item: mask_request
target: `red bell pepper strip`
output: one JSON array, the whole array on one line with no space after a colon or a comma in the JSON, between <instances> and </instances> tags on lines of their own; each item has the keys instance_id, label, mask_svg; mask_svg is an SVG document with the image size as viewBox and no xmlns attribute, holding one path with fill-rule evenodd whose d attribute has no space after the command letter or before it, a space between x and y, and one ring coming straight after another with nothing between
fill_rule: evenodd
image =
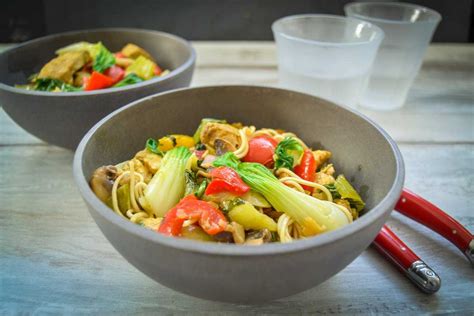
<instances>
[{"instance_id":1,"label":"red bell pepper strip","mask_svg":"<svg viewBox=\"0 0 474 316\"><path fill-rule=\"evenodd\" d=\"M179 236L181 233L182 227L185 220L197 220L202 229L209 235L214 235L225 230L228 224L227 220L222 212L211 204L205 201L199 200L193 195L191 194L182 199L180 202L167 213L160 226L158 232L168 236Z\"/></svg>"},{"instance_id":2,"label":"red bell pepper strip","mask_svg":"<svg viewBox=\"0 0 474 316\"><path fill-rule=\"evenodd\" d=\"M87 81L84 90L88 91L93 90L95 90L107 88L113 85L113 79L101 73L94 71Z\"/></svg>"},{"instance_id":3,"label":"red bell pepper strip","mask_svg":"<svg viewBox=\"0 0 474 316\"><path fill-rule=\"evenodd\" d=\"M311 150L306 149L303 154L300 164L294 167L294 172L301 178L308 181L313 182L316 177L316 168L317 168L315 159L313 154ZM301 185L304 189L311 192L313 191L313 187L305 186L307 185Z\"/></svg>"},{"instance_id":4,"label":"red bell pepper strip","mask_svg":"<svg viewBox=\"0 0 474 316\"><path fill-rule=\"evenodd\" d=\"M220 167L213 169L210 173L212 180L208 185L204 194L209 195L216 194L222 192L228 192L232 193L236 195L242 195L249 191L250 187L246 185L237 173L232 168L226 167Z\"/></svg>"},{"instance_id":5,"label":"red bell pepper strip","mask_svg":"<svg viewBox=\"0 0 474 316\"><path fill-rule=\"evenodd\" d=\"M276 140L268 136L263 135L252 138L249 142L249 149L247 155L243 159L244 162L254 162L262 164L269 168L272 168L274 163L273 156L278 143Z\"/></svg>"},{"instance_id":6,"label":"red bell pepper strip","mask_svg":"<svg viewBox=\"0 0 474 316\"><path fill-rule=\"evenodd\" d=\"M118 82L123 79L125 74L125 70L118 66L114 65L104 71L104 74L112 79L114 84Z\"/></svg>"}]
</instances>

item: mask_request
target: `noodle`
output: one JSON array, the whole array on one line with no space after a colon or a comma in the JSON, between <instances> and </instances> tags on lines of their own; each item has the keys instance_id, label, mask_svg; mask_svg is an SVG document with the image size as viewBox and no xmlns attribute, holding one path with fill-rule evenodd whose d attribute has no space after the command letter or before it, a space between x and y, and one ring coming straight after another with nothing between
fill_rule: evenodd
<instances>
[{"instance_id":1,"label":"noodle","mask_svg":"<svg viewBox=\"0 0 474 316\"><path fill-rule=\"evenodd\" d=\"M328 201L333 202L332 195L328 189L324 186L317 183L308 181L301 178L293 172L290 170L286 168L279 168L276 172L277 176L279 176L282 174L287 174L291 176L283 177L279 179L282 182L286 182L291 181L318 189L325 193ZM304 193L304 188L303 191Z\"/></svg>"},{"instance_id":2,"label":"noodle","mask_svg":"<svg viewBox=\"0 0 474 316\"><path fill-rule=\"evenodd\" d=\"M242 140L241 145L237 150L233 152L237 158L241 159L247 155L249 148L247 133L248 131L251 136L254 133L255 127L251 126L253 127L245 127L239 130L239 134Z\"/></svg>"},{"instance_id":3,"label":"noodle","mask_svg":"<svg viewBox=\"0 0 474 316\"><path fill-rule=\"evenodd\" d=\"M244 126L240 124L230 124L233 128L224 127L214 132L214 137L234 146L235 150L229 153L233 161L226 166L235 170L231 177L219 179L216 175L212 176L213 161L229 147L213 145L201 135L201 145L188 135L177 135L166 150L158 156L149 148L139 152L134 157L115 166L119 171L105 174L102 166L103 181L97 185L97 175L90 187L97 186L96 194L101 193L102 186L110 193L110 181L114 178L110 197L113 211L129 221L165 234L201 240L259 245L268 242L276 242L287 243L338 228L353 221L352 210L355 218L362 208L351 209L353 203L346 198L337 197L334 202L331 191L322 184L337 181L332 176L335 172L331 163L317 172L312 170L313 176L319 177L314 181L309 181L297 175L291 168L261 169L241 161L250 161L254 164L264 161L281 159L287 143L297 147L297 151L310 150L320 166L330 158L331 153L312 149L293 133L271 128L263 128L258 130L253 126ZM206 188L203 184L208 184L215 180L221 180L215 185L221 185L221 191L230 193L217 196L205 195ZM164 182L154 186L153 195L149 192L152 187L147 183L157 175L158 169L162 172L168 171L166 177L158 178ZM267 137L267 143L251 141L256 137ZM252 154L248 155L250 148L262 157L251 158ZM180 234L184 226L194 234ZM242 194L237 194L237 188L243 191L243 184L248 186ZM159 217L152 211L163 207ZM176 216L169 212L173 207L177 210ZM270 173L277 177L280 183L274 183L274 178ZM240 160L236 165L232 164L236 160L232 153ZM345 188L351 188L350 183L342 177L346 181ZM173 165L162 164L163 161L173 162ZM170 153L170 160L162 158ZM235 207L246 204L240 210ZM201 229L194 230L192 224ZM364 202L359 197L361 203L363 208ZM285 143L278 145L283 139ZM358 196L356 191L352 196ZM172 135L167 137L173 139Z\"/></svg>"}]
</instances>

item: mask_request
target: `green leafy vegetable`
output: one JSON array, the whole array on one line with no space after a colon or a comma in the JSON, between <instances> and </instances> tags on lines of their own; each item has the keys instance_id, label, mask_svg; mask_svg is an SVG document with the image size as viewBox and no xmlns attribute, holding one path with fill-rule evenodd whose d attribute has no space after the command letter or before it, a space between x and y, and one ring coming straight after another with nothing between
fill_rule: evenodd
<instances>
[{"instance_id":1,"label":"green leafy vegetable","mask_svg":"<svg viewBox=\"0 0 474 316\"><path fill-rule=\"evenodd\" d=\"M155 139L151 138L149 138L146 142L146 149L153 153L157 154L161 156L163 156L164 155L162 151L159 148L158 143Z\"/></svg>"},{"instance_id":2,"label":"green leafy vegetable","mask_svg":"<svg viewBox=\"0 0 474 316\"><path fill-rule=\"evenodd\" d=\"M282 168L287 168L292 170L292 168L300 163L304 150L301 144L295 139L291 137L287 137L279 143L275 151L276 155L275 165L275 169Z\"/></svg>"},{"instance_id":3,"label":"green leafy vegetable","mask_svg":"<svg viewBox=\"0 0 474 316\"><path fill-rule=\"evenodd\" d=\"M357 212L361 212L364 208L365 204L360 196L357 192L345 177L342 174L337 177L334 185L338 192L340 196L340 198L348 200L351 206L357 210Z\"/></svg>"},{"instance_id":4,"label":"green leafy vegetable","mask_svg":"<svg viewBox=\"0 0 474 316\"><path fill-rule=\"evenodd\" d=\"M34 82L33 90L40 91L56 91L58 90L62 92L69 92L82 91L82 88L78 88L68 84L62 81L57 79L43 78L37 78Z\"/></svg>"},{"instance_id":5,"label":"green leafy vegetable","mask_svg":"<svg viewBox=\"0 0 474 316\"><path fill-rule=\"evenodd\" d=\"M237 158L234 154L229 152L222 156L223 158L215 161L213 165L225 165L235 169L243 180L254 190L263 195L266 199L277 211L285 213L297 222L303 229L303 235L308 236L314 235L325 231L330 231L346 225L350 223L352 219L343 207L328 201L319 200L309 195L302 193L284 185L263 165L256 163L239 163Z\"/></svg>"},{"instance_id":6,"label":"green leafy vegetable","mask_svg":"<svg viewBox=\"0 0 474 316\"><path fill-rule=\"evenodd\" d=\"M115 64L115 58L113 54L101 43L103 42L93 43L86 42L82 41L84 42L79 42L69 45L58 50L55 52L59 55L69 52L82 51L87 51L91 57L93 61L93 68L94 70L102 73L108 68Z\"/></svg>"},{"instance_id":7,"label":"green leafy vegetable","mask_svg":"<svg viewBox=\"0 0 474 316\"><path fill-rule=\"evenodd\" d=\"M108 68L114 65L115 63L115 58L113 54L100 42L97 44L99 45L99 49L98 53L93 60L93 69L98 72L102 73Z\"/></svg>"},{"instance_id":8,"label":"green leafy vegetable","mask_svg":"<svg viewBox=\"0 0 474 316\"><path fill-rule=\"evenodd\" d=\"M203 196L208 184L208 182L207 180L203 180L195 192L196 193L194 193L197 198L201 198Z\"/></svg>"},{"instance_id":9,"label":"green leafy vegetable","mask_svg":"<svg viewBox=\"0 0 474 316\"><path fill-rule=\"evenodd\" d=\"M145 208L147 210L154 213L158 217L163 217L167 211L177 204L184 195L186 183L185 174L187 162L192 153L185 147L176 147L166 153L162 160L160 169L153 177L149 183L140 202Z\"/></svg>"},{"instance_id":10,"label":"green leafy vegetable","mask_svg":"<svg viewBox=\"0 0 474 316\"><path fill-rule=\"evenodd\" d=\"M133 73L126 75L121 81L114 85L114 87L121 87L133 84L139 83L144 81L144 80Z\"/></svg>"},{"instance_id":11,"label":"green leafy vegetable","mask_svg":"<svg viewBox=\"0 0 474 316\"><path fill-rule=\"evenodd\" d=\"M330 192L332 196L333 200L336 199L340 199L341 197L341 196L338 191L335 185L336 184L327 184L329 185L324 185Z\"/></svg>"},{"instance_id":12,"label":"green leafy vegetable","mask_svg":"<svg viewBox=\"0 0 474 316\"><path fill-rule=\"evenodd\" d=\"M218 119L210 118L203 118L201 121L200 125L198 127L193 136L194 141L196 144L200 143L200 135L203 128L206 124L211 122L222 123L227 123L225 122L227 121Z\"/></svg>"},{"instance_id":13,"label":"green leafy vegetable","mask_svg":"<svg viewBox=\"0 0 474 316\"><path fill-rule=\"evenodd\" d=\"M241 163L239 159L232 152L228 152L223 155L219 156L213 163L214 166L217 167L225 166L230 167L236 170L237 170L238 165Z\"/></svg>"},{"instance_id":14,"label":"green leafy vegetable","mask_svg":"<svg viewBox=\"0 0 474 316\"><path fill-rule=\"evenodd\" d=\"M186 184L185 189L185 193L184 195L186 196L190 194L193 194L199 186L198 185L196 179L196 174L190 170L186 170L185 173L185 182Z\"/></svg>"}]
</instances>

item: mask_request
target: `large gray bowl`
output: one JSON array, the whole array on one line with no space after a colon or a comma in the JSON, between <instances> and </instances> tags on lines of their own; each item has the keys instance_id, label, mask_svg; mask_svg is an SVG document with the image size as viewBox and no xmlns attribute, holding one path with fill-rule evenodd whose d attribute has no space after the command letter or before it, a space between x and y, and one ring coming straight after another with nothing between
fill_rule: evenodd
<instances>
[{"instance_id":1,"label":"large gray bowl","mask_svg":"<svg viewBox=\"0 0 474 316\"><path fill-rule=\"evenodd\" d=\"M193 73L196 56L194 50L187 41L177 36L162 32L136 29L118 28L79 31L59 34L36 39L17 46L0 54L0 103L9 116L19 125L28 132L49 143L70 149L75 149L80 140L89 129L103 117L122 106L134 100L163 91L189 86ZM27 79L30 75L39 71L43 65L53 58L57 49L78 41L96 42L101 41L112 51L117 51L127 43L135 43L150 52L164 69L170 69L171 73L167 76L156 78L137 84L124 87L85 92L58 93L31 91L15 88L14 85L27 83Z\"/></svg>"},{"instance_id":2,"label":"large gray bowl","mask_svg":"<svg viewBox=\"0 0 474 316\"><path fill-rule=\"evenodd\" d=\"M148 97L121 108L102 120L90 130L79 145L74 158L74 174L76 182L93 218L112 245L135 267L156 281L175 290L205 299L244 303L254 303L288 296L316 286L340 271L357 257L373 240L386 220L400 195L404 178L404 167L401 155L394 141L379 127L358 113L313 96L280 89L246 86L221 86L184 89ZM147 138L176 133L192 134L203 117L223 118L263 127L280 128L294 132L314 148L326 148L332 151L336 170L345 174L361 192L367 203L367 211L360 219L341 229L289 244L267 244L259 247L206 243L162 236L155 232L145 229L118 216L97 198L88 186L88 181L94 169L105 164L114 164L128 159L143 148Z\"/></svg>"}]
</instances>

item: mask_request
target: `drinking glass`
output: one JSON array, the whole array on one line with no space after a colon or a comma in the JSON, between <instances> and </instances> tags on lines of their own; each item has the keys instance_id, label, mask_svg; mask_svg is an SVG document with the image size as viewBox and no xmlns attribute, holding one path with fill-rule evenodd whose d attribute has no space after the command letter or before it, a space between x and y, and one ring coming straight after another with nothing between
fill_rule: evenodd
<instances>
[{"instance_id":1,"label":"drinking glass","mask_svg":"<svg viewBox=\"0 0 474 316\"><path fill-rule=\"evenodd\" d=\"M346 5L344 9L347 16L364 20L379 26L385 34L374 64L367 89L360 102L360 106L378 110L391 110L399 108L404 105L409 89L421 66L424 54L430 42L436 28L441 19L441 15L437 12L422 6L404 3L376 2L354 2Z\"/></svg>"},{"instance_id":2,"label":"drinking glass","mask_svg":"<svg viewBox=\"0 0 474 316\"><path fill-rule=\"evenodd\" d=\"M346 106L355 107L367 84L368 76L378 48L383 37L383 31L378 27L370 23L357 19L338 16L310 14L284 17L274 22L272 28L277 47L279 75L279 81L281 86L315 95Z\"/></svg>"}]
</instances>

